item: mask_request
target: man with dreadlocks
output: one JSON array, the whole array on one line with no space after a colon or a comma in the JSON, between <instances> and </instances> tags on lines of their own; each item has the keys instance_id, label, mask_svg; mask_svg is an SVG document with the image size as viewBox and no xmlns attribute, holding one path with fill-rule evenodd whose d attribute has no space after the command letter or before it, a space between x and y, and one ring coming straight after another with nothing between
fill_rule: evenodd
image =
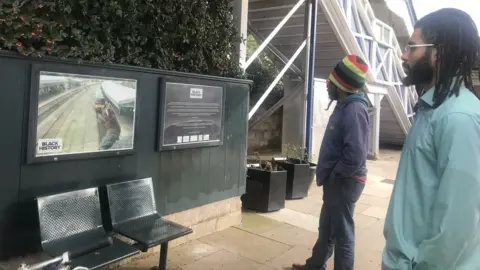
<instances>
[{"instance_id":1,"label":"man with dreadlocks","mask_svg":"<svg viewBox=\"0 0 480 270\"><path fill-rule=\"evenodd\" d=\"M416 117L405 143L385 223L384 233L386 244L382 258L382 270L424 270L429 269L461 270L480 269L480 100L473 89L472 80L472 73L479 47L478 31L472 18L466 13L456 9L449 8L437 11L426 16L417 22L402 58L407 75L404 81L404 85L416 85L421 97L416 107Z\"/></svg>"},{"instance_id":2,"label":"man with dreadlocks","mask_svg":"<svg viewBox=\"0 0 480 270\"><path fill-rule=\"evenodd\" d=\"M313 248L312 256L307 261L305 265L294 264L292 269L297 270L326 269L327 261L335 251L334 265L336 270L353 270L354 262L354 244L355 240L353 216L355 205L364 189L367 171L366 166L368 143L369 122L368 111L368 102L361 91L365 84L365 76L368 71L368 66L361 58L355 55L349 55L338 63L330 75L327 85L327 91L331 100L329 108L333 101L338 101L329 121L321 147L317 165L316 180L318 186L322 185L324 193L319 225L319 237Z\"/></svg>"}]
</instances>

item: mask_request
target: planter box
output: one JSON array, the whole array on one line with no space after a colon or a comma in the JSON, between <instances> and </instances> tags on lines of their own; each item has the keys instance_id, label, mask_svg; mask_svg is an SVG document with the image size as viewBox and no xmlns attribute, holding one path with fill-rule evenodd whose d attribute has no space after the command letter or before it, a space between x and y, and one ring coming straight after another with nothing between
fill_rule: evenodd
<instances>
[{"instance_id":1,"label":"planter box","mask_svg":"<svg viewBox=\"0 0 480 270\"><path fill-rule=\"evenodd\" d=\"M275 160L274 158L273 162L285 169L287 173L286 199L301 199L308 196L308 192L314 178L316 165L312 163L307 163L299 164L292 163L285 160Z\"/></svg>"},{"instance_id":2,"label":"planter box","mask_svg":"<svg viewBox=\"0 0 480 270\"><path fill-rule=\"evenodd\" d=\"M283 170L271 172L256 168L248 168L247 172L246 189L246 193L241 196L243 208L249 209L261 212L268 212L277 211L285 207L285 197L287 177L287 171Z\"/></svg>"}]
</instances>

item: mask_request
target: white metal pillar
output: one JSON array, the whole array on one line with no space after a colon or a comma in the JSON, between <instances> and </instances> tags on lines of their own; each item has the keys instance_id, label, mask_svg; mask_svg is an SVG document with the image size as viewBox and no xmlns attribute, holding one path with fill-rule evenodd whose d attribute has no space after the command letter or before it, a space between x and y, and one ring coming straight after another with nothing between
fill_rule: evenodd
<instances>
[{"instance_id":1,"label":"white metal pillar","mask_svg":"<svg viewBox=\"0 0 480 270\"><path fill-rule=\"evenodd\" d=\"M383 98L385 95L380 93L376 93L374 94L373 95L373 105L374 109L373 116L370 120L373 124L371 140L372 150L374 156L374 160L378 158L379 154L380 146L379 148L380 128L381 106L381 102Z\"/></svg>"},{"instance_id":2,"label":"white metal pillar","mask_svg":"<svg viewBox=\"0 0 480 270\"><path fill-rule=\"evenodd\" d=\"M233 8L235 24L239 33L240 37L243 41L238 44L238 49L240 60L240 65L242 68L245 64L247 55L246 41L248 36L248 0L234 0L230 2Z\"/></svg>"},{"instance_id":3,"label":"white metal pillar","mask_svg":"<svg viewBox=\"0 0 480 270\"><path fill-rule=\"evenodd\" d=\"M307 133L306 135L307 125L307 114L309 113L307 110L307 97L309 90L309 82L308 84L309 77L310 61L314 61L314 59L310 59L310 55L311 45L310 41L311 37L311 30L312 24L311 26L312 14L312 2L312 0L305 1L305 12L304 35L306 42L306 47L304 52L303 65L303 72L305 80L304 85L304 91L302 95L303 103L302 107L303 111L301 120L303 127L301 133L302 142L301 147L304 148L306 147L306 141Z\"/></svg>"}]
</instances>

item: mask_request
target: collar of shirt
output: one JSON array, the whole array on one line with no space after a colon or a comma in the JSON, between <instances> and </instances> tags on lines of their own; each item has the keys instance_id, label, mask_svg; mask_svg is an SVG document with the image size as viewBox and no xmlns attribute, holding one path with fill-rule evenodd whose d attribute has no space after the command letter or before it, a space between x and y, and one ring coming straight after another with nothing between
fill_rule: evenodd
<instances>
[{"instance_id":1,"label":"collar of shirt","mask_svg":"<svg viewBox=\"0 0 480 270\"><path fill-rule=\"evenodd\" d=\"M429 107L433 107L434 101L434 96L435 86L425 92L420 98L423 102L425 104L429 106ZM464 82L461 82L459 87L461 88L459 89L465 88L465 86ZM455 78L457 79L452 80L452 86L458 79L458 77Z\"/></svg>"}]
</instances>

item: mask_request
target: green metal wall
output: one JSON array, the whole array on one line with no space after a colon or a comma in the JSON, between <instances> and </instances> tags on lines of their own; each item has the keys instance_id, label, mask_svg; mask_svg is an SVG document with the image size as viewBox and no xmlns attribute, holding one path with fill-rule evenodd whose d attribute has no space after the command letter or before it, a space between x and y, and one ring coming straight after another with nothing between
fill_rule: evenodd
<instances>
[{"instance_id":1,"label":"green metal wall","mask_svg":"<svg viewBox=\"0 0 480 270\"><path fill-rule=\"evenodd\" d=\"M68 63L56 60L21 58L15 55L3 53L0 56L0 246L0 259L38 249L38 228L34 197L38 196L147 177L153 177L158 210L163 215L174 213L243 194L245 187L249 85L249 81L172 72L133 67ZM135 134L135 153L131 155L28 165L26 161L31 71L32 64L56 65L69 73L89 73L101 76L130 77L137 79L137 98ZM191 81L206 80L212 84L225 86L224 123L224 142L222 146L160 152L156 152L158 121L160 80L170 78Z\"/></svg>"}]
</instances>

